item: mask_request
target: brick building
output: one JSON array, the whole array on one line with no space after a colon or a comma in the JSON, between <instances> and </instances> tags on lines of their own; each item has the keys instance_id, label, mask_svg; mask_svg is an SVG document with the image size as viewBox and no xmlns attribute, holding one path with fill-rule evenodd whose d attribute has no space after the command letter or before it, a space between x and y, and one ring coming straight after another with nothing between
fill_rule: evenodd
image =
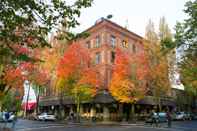
<instances>
[{"instance_id":1,"label":"brick building","mask_svg":"<svg viewBox=\"0 0 197 131\"><path fill-rule=\"evenodd\" d=\"M103 79L103 88L107 89L110 83L111 78L112 74L112 67L115 57L115 49L116 47L120 48L126 52L131 53L139 53L144 50L143 49L143 38L136 34L132 32L131 32L124 28L110 21L105 19L101 19L96 22L95 25L85 31L91 35L87 38L85 39L81 39L77 42L84 46L90 50L90 54L94 61L93 63L94 63L96 67Z\"/></svg>"},{"instance_id":2,"label":"brick building","mask_svg":"<svg viewBox=\"0 0 197 131\"><path fill-rule=\"evenodd\" d=\"M139 53L144 51L143 43L144 39L140 36L106 19L101 19L96 21L95 25L86 30L90 35L90 36L84 39L79 39L77 42L90 50L90 54L93 59L94 66L96 66L97 70L100 74L102 79L102 91L98 93L92 102L84 104L81 112L86 116L91 117L97 115L98 118L105 119L117 120L120 116L121 113L125 114L129 114L130 108L128 104L124 104L122 105L115 101L113 97L108 93L108 89L112 75L112 66L114 62L115 56L115 48L121 48L124 52L133 53ZM58 97L46 96L41 99L42 106L48 107L49 110L56 108L60 104ZM135 108L141 113L143 108L147 106L147 110L142 112L149 112L150 108L151 110L155 104L154 100L150 98L151 99L146 99L142 100L136 104ZM63 103L65 106L65 112L69 112L69 110L73 110L74 105L72 100L64 100Z\"/></svg>"}]
</instances>

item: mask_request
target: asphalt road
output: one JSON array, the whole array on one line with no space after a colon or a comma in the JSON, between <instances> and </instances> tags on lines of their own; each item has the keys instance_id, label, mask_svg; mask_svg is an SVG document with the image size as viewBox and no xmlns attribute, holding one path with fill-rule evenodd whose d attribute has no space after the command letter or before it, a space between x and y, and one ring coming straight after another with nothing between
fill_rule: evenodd
<instances>
[{"instance_id":1,"label":"asphalt road","mask_svg":"<svg viewBox=\"0 0 197 131\"><path fill-rule=\"evenodd\" d=\"M15 131L197 131L197 121L187 121L173 122L172 124L172 128L167 128L167 127L166 123L160 124L160 127L153 127L148 124L142 124L138 125L132 124L112 125L108 124L104 125L100 124L89 124L81 125L69 124L65 124L57 122L50 122L36 121L24 120L20 119L17 123L15 129ZM11 124L8 124L8 126L11 126Z\"/></svg>"}]
</instances>

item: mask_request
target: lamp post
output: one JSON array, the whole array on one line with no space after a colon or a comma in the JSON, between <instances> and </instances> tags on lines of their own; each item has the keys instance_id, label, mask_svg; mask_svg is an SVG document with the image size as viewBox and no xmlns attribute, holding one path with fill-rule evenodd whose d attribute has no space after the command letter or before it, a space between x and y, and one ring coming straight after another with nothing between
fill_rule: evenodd
<instances>
[{"instance_id":1,"label":"lamp post","mask_svg":"<svg viewBox=\"0 0 197 131\"><path fill-rule=\"evenodd\" d=\"M28 87L27 95L26 100L25 110L24 117L27 117L28 103L30 90L30 84L28 80L26 80L25 83L25 87Z\"/></svg>"}]
</instances>

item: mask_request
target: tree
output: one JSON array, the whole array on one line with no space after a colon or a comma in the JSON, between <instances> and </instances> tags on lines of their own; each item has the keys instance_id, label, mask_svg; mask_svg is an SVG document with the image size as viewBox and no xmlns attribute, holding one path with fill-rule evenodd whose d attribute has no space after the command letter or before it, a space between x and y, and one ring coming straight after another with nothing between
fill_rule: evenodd
<instances>
[{"instance_id":1,"label":"tree","mask_svg":"<svg viewBox=\"0 0 197 131\"><path fill-rule=\"evenodd\" d=\"M146 49L150 51L148 52L147 56L149 56L150 64L150 71L149 84L152 90L152 93L155 98L159 108L159 111L161 111L161 98L163 98L167 96L169 96L170 91L170 87L169 74L169 67L168 63L167 58L161 51L161 47L158 45L150 45L148 42L148 48Z\"/></svg>"},{"instance_id":2,"label":"tree","mask_svg":"<svg viewBox=\"0 0 197 131\"><path fill-rule=\"evenodd\" d=\"M113 69L113 73L111 83L109 89L110 93L111 91L112 96L114 96L116 100L120 102L129 103L133 105L134 103L143 98L148 90L147 85L147 81L146 81L148 74L148 65L147 60L144 54L144 52L142 52L138 54L127 54L123 52L119 49L116 50L115 64ZM132 116L134 112L134 106L132 106Z\"/></svg>"},{"instance_id":3,"label":"tree","mask_svg":"<svg viewBox=\"0 0 197 131\"><path fill-rule=\"evenodd\" d=\"M6 44L6 46L11 46L9 45L13 43L20 42L21 44L28 43L29 39L36 38L39 42L41 44L46 44L45 35L53 29L59 25L61 25L68 29L69 28L73 28L80 24L77 22L77 17L79 17L81 13L80 11L82 8L86 8L90 6L91 6L92 0L76 0L69 4L65 1L61 0L54 0L46 1L30 0L32 1L23 0L17 1L13 0L11 1L7 0L3 0L1 3L0 17L1 27L0 26L1 33L0 37L2 42Z\"/></svg>"},{"instance_id":4,"label":"tree","mask_svg":"<svg viewBox=\"0 0 197 131\"><path fill-rule=\"evenodd\" d=\"M149 21L146 27L145 32L145 38L151 42L152 43L157 43L158 41L158 37L156 32L155 31L154 23L153 23L151 19L149 19Z\"/></svg>"},{"instance_id":5,"label":"tree","mask_svg":"<svg viewBox=\"0 0 197 131\"><path fill-rule=\"evenodd\" d=\"M183 55L183 59L181 62L181 72L184 77L183 76L183 81L186 86L190 86L194 88L197 86L196 81L197 81L196 70L197 72L196 63L197 49L197 44L196 35L197 33L196 28L197 30L196 21L196 10L197 2L196 0L194 1L188 1L185 6L186 6L186 9L183 11L189 15L189 18L185 20L186 21L182 23L178 23L176 27L176 33L175 37L176 41L175 42L177 46L185 46L185 50Z\"/></svg>"},{"instance_id":6,"label":"tree","mask_svg":"<svg viewBox=\"0 0 197 131\"><path fill-rule=\"evenodd\" d=\"M176 31L175 36L175 41L174 41L170 43L175 45L172 47L166 46L171 49L178 48L182 48L182 53L180 54L182 57L179 61L179 68L181 76L181 79L185 87L186 91L188 91L188 95L195 97L192 99L195 100L197 93L197 68L196 64L197 64L196 58L197 56L197 38L196 40L197 32L197 9L196 11L197 1L195 0L194 1L190 1L186 2L184 11L187 15L188 17L183 22L179 22L176 24L175 31Z\"/></svg>"},{"instance_id":7,"label":"tree","mask_svg":"<svg viewBox=\"0 0 197 131\"><path fill-rule=\"evenodd\" d=\"M161 41L167 38L172 39L172 35L167 23L165 17L164 16L160 18L159 25L159 31L158 36L160 41Z\"/></svg>"},{"instance_id":8,"label":"tree","mask_svg":"<svg viewBox=\"0 0 197 131\"><path fill-rule=\"evenodd\" d=\"M66 95L73 98L74 99L77 106L77 118L79 122L79 117L80 105L82 101L86 101L93 97L96 93L96 87L100 86L99 85L99 78L98 74L94 69L93 67L90 67L91 60L88 51L79 44L78 43L74 43L68 47L65 52L63 57L60 60L57 67L57 75L59 79L57 86L62 90L62 89L66 88Z\"/></svg>"},{"instance_id":9,"label":"tree","mask_svg":"<svg viewBox=\"0 0 197 131\"><path fill-rule=\"evenodd\" d=\"M161 98L168 96L170 92L170 83L169 79L173 76L174 72L174 68L176 60L175 59L175 54L173 50L169 51L165 46L167 45L164 43L167 43L172 40L172 35L165 18L164 16L160 18L159 26L159 30L158 34L155 33L153 23L149 22L149 23L146 28L146 32L150 32L145 34L145 38L149 41L144 41L144 43L146 51L149 61L150 72L149 81L149 85L151 88L152 92L151 92L155 99L160 111L161 111ZM168 46L173 46L173 44L169 44ZM150 37L153 36L156 35L155 37Z\"/></svg>"},{"instance_id":10,"label":"tree","mask_svg":"<svg viewBox=\"0 0 197 131\"><path fill-rule=\"evenodd\" d=\"M180 52L178 53L179 59L177 60L178 62L178 70L180 74L181 78L181 80L185 88L187 96L190 97L194 97L192 98L194 101L197 95L196 93L197 89L197 83L196 85L197 77L196 73L197 71L196 65L197 47L196 49L197 41L196 37L197 33L197 18L197 9L196 11L197 1L195 0L194 1L190 1L186 2L184 12L189 16L182 22L177 22L175 29L176 32L174 36L174 40L170 40L168 39L163 41L163 45L164 49L171 50L169 51L177 49L182 52Z\"/></svg>"},{"instance_id":11,"label":"tree","mask_svg":"<svg viewBox=\"0 0 197 131\"><path fill-rule=\"evenodd\" d=\"M68 30L75 27L79 24L77 20L81 13L80 10L87 7L91 6L92 0L77 0L70 4L68 2L59 0L43 1L33 0L22 0L18 1L14 0L2 0L0 7L0 24L1 22L0 29L0 84L1 90L0 94L3 96L7 91L7 84L4 80L6 69L11 67L16 69L18 65L22 62L26 61L30 61L35 62L36 60L32 58L31 52L36 48L46 46L50 46L46 38L48 34L53 30L60 30L56 27L60 26L64 27L67 34L65 37L70 40L74 35L70 32Z\"/></svg>"}]
</instances>

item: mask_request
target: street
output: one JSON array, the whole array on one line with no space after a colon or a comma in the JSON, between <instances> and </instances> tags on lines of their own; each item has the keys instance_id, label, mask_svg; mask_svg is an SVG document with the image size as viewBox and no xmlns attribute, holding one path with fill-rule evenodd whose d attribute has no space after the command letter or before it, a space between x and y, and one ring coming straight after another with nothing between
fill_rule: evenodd
<instances>
[{"instance_id":1,"label":"street","mask_svg":"<svg viewBox=\"0 0 197 131\"><path fill-rule=\"evenodd\" d=\"M94 124L96 123L88 124L84 124L80 125L76 124L65 124L58 122L51 122L35 121L19 119L16 125L15 130L18 131L66 131L64 130L69 131L197 131L197 121L179 121L173 122L172 127L173 128L167 128L167 124L165 123L160 124L159 127L154 127L148 124L105 124ZM9 123L8 126L11 126Z\"/></svg>"}]
</instances>

